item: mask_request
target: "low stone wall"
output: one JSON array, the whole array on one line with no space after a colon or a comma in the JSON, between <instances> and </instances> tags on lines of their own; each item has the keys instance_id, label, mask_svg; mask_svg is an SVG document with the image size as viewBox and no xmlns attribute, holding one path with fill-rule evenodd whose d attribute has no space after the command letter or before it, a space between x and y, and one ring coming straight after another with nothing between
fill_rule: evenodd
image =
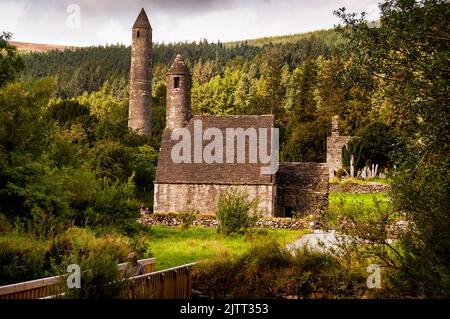
<instances>
[{"instance_id":1,"label":"low stone wall","mask_svg":"<svg viewBox=\"0 0 450 319\"><path fill-rule=\"evenodd\" d=\"M256 228L285 229L295 229L293 230L309 229L313 228L315 224L311 216L307 216L301 219L268 217L263 217L258 220L256 224ZM181 225L181 221L177 214L170 214L143 214L139 221L144 224L152 225L156 225L177 226ZM199 215L193 222L193 226L210 227L216 227L218 224L216 217L212 215Z\"/></svg>"},{"instance_id":2,"label":"low stone wall","mask_svg":"<svg viewBox=\"0 0 450 319\"><path fill-rule=\"evenodd\" d=\"M387 192L391 190L391 186L386 184L377 184L373 183L375 184L330 184L329 186L329 190L330 192L341 193L374 193Z\"/></svg>"}]
</instances>

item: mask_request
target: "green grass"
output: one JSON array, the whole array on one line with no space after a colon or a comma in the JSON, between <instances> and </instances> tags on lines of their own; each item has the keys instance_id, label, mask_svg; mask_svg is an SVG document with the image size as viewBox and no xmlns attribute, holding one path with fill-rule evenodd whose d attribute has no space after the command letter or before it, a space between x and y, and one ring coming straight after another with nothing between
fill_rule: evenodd
<instances>
[{"instance_id":1,"label":"green grass","mask_svg":"<svg viewBox=\"0 0 450 319\"><path fill-rule=\"evenodd\" d=\"M255 231L246 235L235 235L227 237L217 233L216 228L192 227L183 231L179 228L164 226L153 226L149 232L151 249L156 259L155 269L158 270L172 267L188 263L207 259L213 257L220 256L239 255L247 252L253 243L268 238L273 238L283 245L292 242L300 237L308 231L278 229L280 230L270 230Z\"/></svg>"},{"instance_id":2,"label":"green grass","mask_svg":"<svg viewBox=\"0 0 450 319\"><path fill-rule=\"evenodd\" d=\"M355 216L358 219L362 218L363 219L371 215L376 212L391 214L392 213L389 207L389 198L387 193L369 193L365 194L343 193L330 193L329 200L328 221L332 224L336 223L339 215L343 214Z\"/></svg>"},{"instance_id":3,"label":"green grass","mask_svg":"<svg viewBox=\"0 0 450 319\"><path fill-rule=\"evenodd\" d=\"M329 201L330 209L334 209L337 205L351 206L360 205L364 208L375 208L376 205L376 201L379 201L382 207L384 206L387 207L388 202L388 198L387 193L366 193L362 194L346 193L330 193L329 197Z\"/></svg>"}]
</instances>

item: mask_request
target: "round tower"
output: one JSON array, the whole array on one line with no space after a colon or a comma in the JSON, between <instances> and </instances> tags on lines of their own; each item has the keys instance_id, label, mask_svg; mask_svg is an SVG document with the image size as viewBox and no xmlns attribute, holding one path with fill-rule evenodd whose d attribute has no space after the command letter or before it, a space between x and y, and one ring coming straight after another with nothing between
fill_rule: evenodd
<instances>
[{"instance_id":1,"label":"round tower","mask_svg":"<svg viewBox=\"0 0 450 319\"><path fill-rule=\"evenodd\" d=\"M142 9L139 14L133 26L132 31L131 61L130 76L129 110L128 127L139 134L150 136L151 132L151 113L152 91L152 29L144 9Z\"/></svg>"},{"instance_id":2,"label":"round tower","mask_svg":"<svg viewBox=\"0 0 450 319\"><path fill-rule=\"evenodd\" d=\"M177 55L172 65L169 69L167 76L166 122L166 128L173 129L183 127L188 123L191 117L191 102L190 98L191 86L191 75L180 54Z\"/></svg>"}]
</instances>

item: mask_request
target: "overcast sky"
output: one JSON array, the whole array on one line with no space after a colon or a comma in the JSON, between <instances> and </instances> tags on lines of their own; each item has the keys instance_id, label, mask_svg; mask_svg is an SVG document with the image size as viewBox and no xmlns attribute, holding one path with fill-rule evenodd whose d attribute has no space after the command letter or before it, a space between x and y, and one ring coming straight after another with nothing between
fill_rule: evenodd
<instances>
[{"instance_id":1,"label":"overcast sky","mask_svg":"<svg viewBox=\"0 0 450 319\"><path fill-rule=\"evenodd\" d=\"M291 34L330 28L339 22L332 11L344 6L350 11L359 12L366 11L373 20L378 17L377 0L225 0L0 0L0 31L8 31L13 33L13 40L28 42L71 45L90 45L124 43L128 45L131 41L131 27L141 8L145 8L153 29L153 42L197 41L205 38L211 41L219 40L223 42L277 35Z\"/></svg>"}]
</instances>

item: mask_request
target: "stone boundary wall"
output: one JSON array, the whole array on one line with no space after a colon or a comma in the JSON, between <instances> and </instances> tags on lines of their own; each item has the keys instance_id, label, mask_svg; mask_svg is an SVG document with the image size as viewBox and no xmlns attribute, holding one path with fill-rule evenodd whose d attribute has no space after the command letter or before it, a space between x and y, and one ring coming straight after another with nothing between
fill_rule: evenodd
<instances>
[{"instance_id":1,"label":"stone boundary wall","mask_svg":"<svg viewBox=\"0 0 450 319\"><path fill-rule=\"evenodd\" d=\"M300 230L313 228L314 223L307 217L301 219L268 217L261 217L256 224L256 228L285 229L289 229ZM139 220L140 223L150 225L160 225L173 226L173 227L181 225L181 221L177 214L160 214L143 214ZM193 222L192 226L211 227L217 227L218 222L214 215L198 215Z\"/></svg>"},{"instance_id":2,"label":"stone boundary wall","mask_svg":"<svg viewBox=\"0 0 450 319\"><path fill-rule=\"evenodd\" d=\"M386 184L330 184L329 186L329 190L330 192L339 193L353 193L357 194L368 193L376 193L387 192L391 190L391 186Z\"/></svg>"}]
</instances>

